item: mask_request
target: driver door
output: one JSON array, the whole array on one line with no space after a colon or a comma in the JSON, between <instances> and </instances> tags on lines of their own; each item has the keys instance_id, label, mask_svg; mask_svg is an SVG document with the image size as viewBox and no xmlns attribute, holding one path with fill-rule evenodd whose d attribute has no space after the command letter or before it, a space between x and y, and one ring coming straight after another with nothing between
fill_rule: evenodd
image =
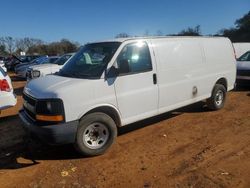
<instances>
[{"instance_id":1,"label":"driver door","mask_svg":"<svg viewBox=\"0 0 250 188\"><path fill-rule=\"evenodd\" d=\"M120 112L122 117L122 121L123 125L127 124L149 117L156 115L158 111L158 88L157 83L156 72L154 64L154 60L152 60L150 50L146 42L136 42L125 45L117 58L116 62L118 69L118 75L114 82L117 101Z\"/></svg>"}]
</instances>

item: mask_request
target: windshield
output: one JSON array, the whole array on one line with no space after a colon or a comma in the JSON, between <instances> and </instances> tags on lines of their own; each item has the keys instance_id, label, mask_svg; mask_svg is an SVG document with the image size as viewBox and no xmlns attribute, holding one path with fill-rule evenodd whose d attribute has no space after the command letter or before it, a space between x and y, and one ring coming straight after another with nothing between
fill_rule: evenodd
<instances>
[{"instance_id":1,"label":"windshield","mask_svg":"<svg viewBox=\"0 0 250 188\"><path fill-rule=\"evenodd\" d=\"M2 68L0 65L0 73L5 77L7 74Z\"/></svg>"},{"instance_id":2,"label":"windshield","mask_svg":"<svg viewBox=\"0 0 250 188\"><path fill-rule=\"evenodd\" d=\"M45 61L43 60L47 58L48 57L43 57L45 56L34 59L29 63L32 64L38 64L43 61Z\"/></svg>"},{"instance_id":3,"label":"windshield","mask_svg":"<svg viewBox=\"0 0 250 188\"><path fill-rule=\"evenodd\" d=\"M240 57L239 56L238 61L250 61L250 51L249 51L245 53Z\"/></svg>"},{"instance_id":4,"label":"windshield","mask_svg":"<svg viewBox=\"0 0 250 188\"><path fill-rule=\"evenodd\" d=\"M53 64L63 65L72 55L71 54L67 54L60 57L60 58L53 62Z\"/></svg>"},{"instance_id":5,"label":"windshield","mask_svg":"<svg viewBox=\"0 0 250 188\"><path fill-rule=\"evenodd\" d=\"M34 63L37 64L43 64L44 62L48 62L48 58L46 57L41 57L36 59L35 59Z\"/></svg>"},{"instance_id":6,"label":"windshield","mask_svg":"<svg viewBox=\"0 0 250 188\"><path fill-rule=\"evenodd\" d=\"M48 62L46 63L53 63L58 60L58 57L50 57L49 59L48 57Z\"/></svg>"},{"instance_id":7,"label":"windshield","mask_svg":"<svg viewBox=\"0 0 250 188\"><path fill-rule=\"evenodd\" d=\"M119 42L103 42L101 43L96 43L88 44L80 48L80 49L67 63L60 71L59 74L61 76L71 77L82 78L99 78L102 74L108 63L111 59L121 43Z\"/></svg>"}]
</instances>

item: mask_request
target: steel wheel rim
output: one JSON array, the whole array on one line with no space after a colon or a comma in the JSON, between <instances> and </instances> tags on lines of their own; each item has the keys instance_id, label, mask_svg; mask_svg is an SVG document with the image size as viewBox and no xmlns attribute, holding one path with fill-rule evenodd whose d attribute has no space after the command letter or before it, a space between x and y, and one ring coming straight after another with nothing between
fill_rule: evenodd
<instances>
[{"instance_id":1,"label":"steel wheel rim","mask_svg":"<svg viewBox=\"0 0 250 188\"><path fill-rule=\"evenodd\" d=\"M91 149L99 149L104 146L107 142L109 138L110 133L109 132L108 128L103 124L98 122L97 122L90 124L85 130L83 136L83 141L86 146Z\"/></svg>"},{"instance_id":2,"label":"steel wheel rim","mask_svg":"<svg viewBox=\"0 0 250 188\"><path fill-rule=\"evenodd\" d=\"M223 102L224 98L224 94L222 90L218 90L215 96L215 102L217 106L220 106Z\"/></svg>"}]
</instances>

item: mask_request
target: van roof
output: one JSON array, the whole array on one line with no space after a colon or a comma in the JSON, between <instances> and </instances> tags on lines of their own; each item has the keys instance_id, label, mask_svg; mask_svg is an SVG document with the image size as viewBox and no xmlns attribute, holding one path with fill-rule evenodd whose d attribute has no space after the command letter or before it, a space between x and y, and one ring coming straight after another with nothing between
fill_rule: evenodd
<instances>
[{"instance_id":1,"label":"van roof","mask_svg":"<svg viewBox=\"0 0 250 188\"><path fill-rule=\"evenodd\" d=\"M99 42L122 42L131 40L144 39L151 39L166 38L226 38L228 37L214 36L150 36L146 37L134 37L122 38L108 39L110 40L96 41L92 43Z\"/></svg>"}]
</instances>

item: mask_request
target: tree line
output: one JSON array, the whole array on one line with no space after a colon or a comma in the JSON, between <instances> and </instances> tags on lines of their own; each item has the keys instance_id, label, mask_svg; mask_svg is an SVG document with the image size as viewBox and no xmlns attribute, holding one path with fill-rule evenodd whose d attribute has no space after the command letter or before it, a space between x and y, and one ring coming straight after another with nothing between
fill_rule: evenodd
<instances>
[{"instance_id":1,"label":"tree line","mask_svg":"<svg viewBox=\"0 0 250 188\"><path fill-rule=\"evenodd\" d=\"M6 37L0 37L0 54L1 56L14 55L20 55L20 52L25 52L26 54L35 55L61 55L63 54L77 51L80 45L76 42L73 42L67 39L62 39L59 41L55 42L47 43L39 39L27 37L23 38L15 38L8 36Z\"/></svg>"},{"instance_id":2,"label":"tree line","mask_svg":"<svg viewBox=\"0 0 250 188\"><path fill-rule=\"evenodd\" d=\"M226 29L222 29L215 34L208 35L211 36L222 36L227 37L233 42L250 42L250 11L242 17L236 20L234 24L235 26L231 28ZM165 36L202 36L201 27L202 26L198 25L194 27L189 27L186 29L181 30L181 31L176 34L165 34ZM125 38L130 37L132 36L125 32L123 32L118 34L114 37L119 38ZM160 36L164 36L164 34L159 30L158 30L155 35ZM148 32L147 30L143 36L149 36Z\"/></svg>"}]
</instances>

